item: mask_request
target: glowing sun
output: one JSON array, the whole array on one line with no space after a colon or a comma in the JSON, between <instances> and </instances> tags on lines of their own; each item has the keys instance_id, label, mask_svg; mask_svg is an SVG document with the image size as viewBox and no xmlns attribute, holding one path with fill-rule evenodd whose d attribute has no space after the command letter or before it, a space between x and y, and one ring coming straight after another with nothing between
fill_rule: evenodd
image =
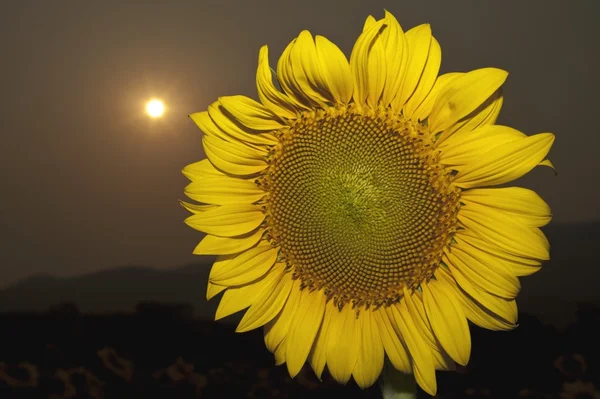
<instances>
[{"instance_id":1,"label":"glowing sun","mask_svg":"<svg viewBox=\"0 0 600 399\"><path fill-rule=\"evenodd\" d=\"M146 105L146 111L149 116L153 118L157 118L162 116L164 112L165 108L163 102L157 99L154 99L149 101Z\"/></svg>"}]
</instances>

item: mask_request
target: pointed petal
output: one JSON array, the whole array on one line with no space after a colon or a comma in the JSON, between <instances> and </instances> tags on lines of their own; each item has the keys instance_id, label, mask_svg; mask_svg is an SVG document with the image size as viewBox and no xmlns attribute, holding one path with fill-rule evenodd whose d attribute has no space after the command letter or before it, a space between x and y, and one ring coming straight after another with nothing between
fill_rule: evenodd
<instances>
[{"instance_id":1,"label":"pointed petal","mask_svg":"<svg viewBox=\"0 0 600 399\"><path fill-rule=\"evenodd\" d=\"M228 141L236 142L237 141L242 141L256 146L275 145L278 141L272 133L258 130L254 130L244 125L231 114L218 102L215 102L208 106L208 113L215 126L222 131L229 137Z\"/></svg>"},{"instance_id":2,"label":"pointed petal","mask_svg":"<svg viewBox=\"0 0 600 399\"><path fill-rule=\"evenodd\" d=\"M469 72L455 80L451 84L446 86L439 94L429 117L429 129L432 134L442 131L451 126L462 118L466 116L487 100L505 81L508 75L506 71L494 68L483 68Z\"/></svg>"},{"instance_id":3,"label":"pointed petal","mask_svg":"<svg viewBox=\"0 0 600 399\"><path fill-rule=\"evenodd\" d=\"M359 319L362 323L361 329L362 333L362 339L358 358L353 373L354 378L358 386L362 389L366 389L375 383L380 375L383 367L384 359L384 350L377 323L373 315L371 310L366 310L360 313Z\"/></svg>"},{"instance_id":4,"label":"pointed petal","mask_svg":"<svg viewBox=\"0 0 600 399\"><path fill-rule=\"evenodd\" d=\"M211 282L221 285L234 286L246 284L255 280L261 277L267 273L275 263L280 249L272 246L268 243L264 243L239 254L220 256L214 264L211 270L209 277Z\"/></svg>"},{"instance_id":5,"label":"pointed petal","mask_svg":"<svg viewBox=\"0 0 600 399\"><path fill-rule=\"evenodd\" d=\"M470 131L485 126L492 125L495 123L502 108L503 100L502 88L499 88L485 101L477 108L469 114L461 119L453 125L446 129L436 140L436 145L438 145L451 136L459 132L466 131Z\"/></svg>"},{"instance_id":6,"label":"pointed petal","mask_svg":"<svg viewBox=\"0 0 600 399\"><path fill-rule=\"evenodd\" d=\"M471 339L467 320L452 289L446 285L442 281L432 280L426 284L422 284L423 294L423 299L428 318L437 338L450 357L459 364L466 365L469 360L471 349Z\"/></svg>"},{"instance_id":7,"label":"pointed petal","mask_svg":"<svg viewBox=\"0 0 600 399\"><path fill-rule=\"evenodd\" d=\"M312 106L311 101L304 95L295 79L295 76L292 68L291 57L291 52L297 40L295 39L287 45L279 59L277 65L277 76L281 87L288 96L298 110L310 110Z\"/></svg>"},{"instance_id":8,"label":"pointed petal","mask_svg":"<svg viewBox=\"0 0 600 399\"><path fill-rule=\"evenodd\" d=\"M350 65L354 79L354 91L353 96L356 104L363 105L367 102L372 108L376 105L382 92L385 82L385 78L386 68L384 58L383 44L381 40L380 33L383 26L385 26L383 19L375 23L359 36L353 48L350 59Z\"/></svg>"},{"instance_id":9,"label":"pointed petal","mask_svg":"<svg viewBox=\"0 0 600 399\"><path fill-rule=\"evenodd\" d=\"M471 163L491 149L503 144L512 142L527 137L525 134L511 127L499 125L487 125L473 130L462 130L453 134L443 141L438 140L435 145L442 150L440 157L440 162L446 165L461 166Z\"/></svg>"},{"instance_id":10,"label":"pointed petal","mask_svg":"<svg viewBox=\"0 0 600 399\"><path fill-rule=\"evenodd\" d=\"M480 289L491 294L507 299L515 299L520 289L520 284L518 278L514 275L510 273L504 268L491 264L483 263L469 253L469 247L454 245L447 252L448 260L474 285Z\"/></svg>"},{"instance_id":11,"label":"pointed petal","mask_svg":"<svg viewBox=\"0 0 600 399\"><path fill-rule=\"evenodd\" d=\"M537 228L532 227L520 224L512 220L503 218L496 215L483 215L475 213L463 207L459 212L458 216L458 220L480 237L495 244L507 252L514 255L529 258L541 260L549 260L549 243L541 231Z\"/></svg>"},{"instance_id":12,"label":"pointed petal","mask_svg":"<svg viewBox=\"0 0 600 399\"><path fill-rule=\"evenodd\" d=\"M498 212L502 215L530 226L539 227L547 225L551 219L551 211L549 205L534 191L529 189L518 187L508 187L504 188L474 189L464 191L461 195L461 201L465 203L466 208L472 209L478 213L486 214L490 212Z\"/></svg>"},{"instance_id":13,"label":"pointed petal","mask_svg":"<svg viewBox=\"0 0 600 399\"><path fill-rule=\"evenodd\" d=\"M207 291L206 296L208 301L229 287L214 284L209 281L207 283Z\"/></svg>"},{"instance_id":14,"label":"pointed petal","mask_svg":"<svg viewBox=\"0 0 600 399\"><path fill-rule=\"evenodd\" d=\"M376 20L372 15L368 15L366 19L364 24L363 25L363 32L369 29L376 21Z\"/></svg>"},{"instance_id":15,"label":"pointed petal","mask_svg":"<svg viewBox=\"0 0 600 399\"><path fill-rule=\"evenodd\" d=\"M343 104L348 104L352 97L354 86L353 78L348 61L342 51L334 44L324 37L317 35L315 39L316 43L316 50L322 73L327 88L334 100Z\"/></svg>"},{"instance_id":16,"label":"pointed petal","mask_svg":"<svg viewBox=\"0 0 600 399\"><path fill-rule=\"evenodd\" d=\"M260 207L250 204L233 204L220 206L200 213L195 214L185 219L186 224L195 229L209 234L226 237L231 237L246 234L254 230L260 226L263 221L265 216Z\"/></svg>"},{"instance_id":17,"label":"pointed petal","mask_svg":"<svg viewBox=\"0 0 600 399\"><path fill-rule=\"evenodd\" d=\"M283 93L278 90L273 83L273 79L268 57L268 47L265 45L260 48L259 57L256 79L258 96L262 103L274 113L278 115L279 117L289 119L296 119L298 112L292 101Z\"/></svg>"},{"instance_id":18,"label":"pointed petal","mask_svg":"<svg viewBox=\"0 0 600 399\"><path fill-rule=\"evenodd\" d=\"M405 342L413 361L413 369L416 381L423 390L433 396L437 393L437 384L433 359L430 349L418 332L414 322L405 304L402 300L399 304L390 306L387 309L392 315Z\"/></svg>"},{"instance_id":19,"label":"pointed petal","mask_svg":"<svg viewBox=\"0 0 600 399\"><path fill-rule=\"evenodd\" d=\"M452 72L454 73L448 73L438 76L432 88L421 103L416 108L411 114L412 119L416 121L423 121L428 119L439 94L446 86L450 84L458 78L464 75L464 73Z\"/></svg>"},{"instance_id":20,"label":"pointed petal","mask_svg":"<svg viewBox=\"0 0 600 399\"><path fill-rule=\"evenodd\" d=\"M203 203L221 205L239 203L253 203L259 200L266 195L266 192L251 180L242 179L223 175L221 176L208 176L200 181L195 181L186 186L184 192L188 197L196 201Z\"/></svg>"},{"instance_id":21,"label":"pointed petal","mask_svg":"<svg viewBox=\"0 0 600 399\"><path fill-rule=\"evenodd\" d=\"M394 101L398 106L402 107L413 94L423 74L431 46L432 38L431 29L429 24L422 24L407 31L405 35L408 45L409 56L400 93Z\"/></svg>"},{"instance_id":22,"label":"pointed petal","mask_svg":"<svg viewBox=\"0 0 600 399\"><path fill-rule=\"evenodd\" d=\"M405 373L412 373L412 363L410 357L401 337L397 331L397 328L394 328L395 321L391 321L387 313L383 307L374 312L374 317L377 324L386 354L395 369Z\"/></svg>"},{"instance_id":23,"label":"pointed petal","mask_svg":"<svg viewBox=\"0 0 600 399\"><path fill-rule=\"evenodd\" d=\"M324 369L327 359L326 355L327 349L329 328L332 311L336 310L333 301L328 301L325 306L323 322L318 332L313 346L309 355L310 364L319 380L321 380L322 373Z\"/></svg>"},{"instance_id":24,"label":"pointed petal","mask_svg":"<svg viewBox=\"0 0 600 399\"><path fill-rule=\"evenodd\" d=\"M499 264L506 268L511 273L517 276L530 275L537 271L541 268L541 260L523 257L506 252L496 245L479 237L472 231L463 229L456 232L453 238L458 242L455 245L468 248L470 254L478 258L482 262L486 262L492 264Z\"/></svg>"},{"instance_id":25,"label":"pointed petal","mask_svg":"<svg viewBox=\"0 0 600 399\"><path fill-rule=\"evenodd\" d=\"M232 237L221 237L210 235L206 235L202 241L197 245L193 252L196 255L228 255L240 253L256 245L261 239L265 230L261 228L249 233L240 236Z\"/></svg>"},{"instance_id":26,"label":"pointed petal","mask_svg":"<svg viewBox=\"0 0 600 399\"><path fill-rule=\"evenodd\" d=\"M191 164L186 166L181 172L191 181L197 181L204 178L208 177L223 176L227 175L217 169L212 165L208 159L204 159L202 160Z\"/></svg>"},{"instance_id":27,"label":"pointed petal","mask_svg":"<svg viewBox=\"0 0 600 399\"><path fill-rule=\"evenodd\" d=\"M252 305L256 299L260 296L262 292L270 287L276 280L276 274L268 274L264 278L253 284L250 284L239 287L228 288L224 293L221 299L215 315L215 320L219 320L223 318L238 312Z\"/></svg>"},{"instance_id":28,"label":"pointed petal","mask_svg":"<svg viewBox=\"0 0 600 399\"><path fill-rule=\"evenodd\" d=\"M246 332L255 329L264 325L278 315L285 304L288 298L292 285L291 273L284 273L284 268L282 264L277 264L269 274L274 274L280 277L270 286L261 293L247 311L238 325L235 332Z\"/></svg>"},{"instance_id":29,"label":"pointed petal","mask_svg":"<svg viewBox=\"0 0 600 399\"><path fill-rule=\"evenodd\" d=\"M516 179L524 175L545 159L554 141L554 135L550 133L541 133L497 146L479 157L471 163L465 166L457 175L454 184L462 188L469 188L502 184Z\"/></svg>"},{"instance_id":30,"label":"pointed petal","mask_svg":"<svg viewBox=\"0 0 600 399\"><path fill-rule=\"evenodd\" d=\"M496 331L510 330L515 327L518 315L516 304L514 300L509 301L489 294L479 290L469 283L467 279L446 259L444 260L449 267L450 273L443 268L438 268L435 275L437 279L443 280L454 289L456 296L467 318L477 325L484 328Z\"/></svg>"},{"instance_id":31,"label":"pointed petal","mask_svg":"<svg viewBox=\"0 0 600 399\"><path fill-rule=\"evenodd\" d=\"M265 325L265 343L267 348L274 353L278 347L289 333L291 322L293 321L299 303L300 295L300 280L296 278L293 282L287 302L279 315L274 319Z\"/></svg>"},{"instance_id":32,"label":"pointed petal","mask_svg":"<svg viewBox=\"0 0 600 399\"><path fill-rule=\"evenodd\" d=\"M243 125L251 129L256 130L270 131L279 129L285 126L275 114L263 105L253 99L240 95L233 96L223 96L218 98L219 104Z\"/></svg>"},{"instance_id":33,"label":"pointed petal","mask_svg":"<svg viewBox=\"0 0 600 399\"><path fill-rule=\"evenodd\" d=\"M386 73L385 84L381 98L381 105L386 106L391 105L392 111L399 114L402 104L392 101L399 95L406 70L406 66L409 58L409 49L406 37L400 25L394 16L386 10L385 12L384 23L387 25L382 34L383 43L386 68Z\"/></svg>"},{"instance_id":34,"label":"pointed petal","mask_svg":"<svg viewBox=\"0 0 600 399\"><path fill-rule=\"evenodd\" d=\"M267 152L262 153L253 148L245 146L242 142L231 143L212 136L203 136L202 141L203 147L208 158L214 166L223 171L235 175L248 175L257 173L265 169L267 166L265 159Z\"/></svg>"},{"instance_id":35,"label":"pointed petal","mask_svg":"<svg viewBox=\"0 0 600 399\"><path fill-rule=\"evenodd\" d=\"M428 56L418 83L411 97L406 102L403 108L403 112L404 116L414 120L414 115L416 110L426 98L431 91L438 77L442 57L441 48L437 40L432 35L429 49ZM415 33L413 40L423 40L423 36L419 38ZM414 65L409 66L414 68Z\"/></svg>"},{"instance_id":36,"label":"pointed petal","mask_svg":"<svg viewBox=\"0 0 600 399\"><path fill-rule=\"evenodd\" d=\"M210 204L206 205L202 204L194 204L183 201L180 201L180 205L181 204L183 208L192 213L195 215L196 214L203 213L209 210L219 208L219 206Z\"/></svg>"},{"instance_id":37,"label":"pointed petal","mask_svg":"<svg viewBox=\"0 0 600 399\"><path fill-rule=\"evenodd\" d=\"M312 292L305 288L301 293L300 301L288 338L294 344L289 346L287 350L286 362L289 374L293 378L298 374L305 363L312 347L324 317L326 298L322 290L316 290Z\"/></svg>"},{"instance_id":38,"label":"pointed petal","mask_svg":"<svg viewBox=\"0 0 600 399\"><path fill-rule=\"evenodd\" d=\"M322 74L314 41L311 34L307 30L303 30L295 41L290 53L290 58L291 70L294 76L294 81L298 86L298 90L302 92L306 98L310 100L316 106L324 107L332 103L333 98L327 90L327 84Z\"/></svg>"},{"instance_id":39,"label":"pointed petal","mask_svg":"<svg viewBox=\"0 0 600 399\"><path fill-rule=\"evenodd\" d=\"M455 369L455 364L444 350L441 344L435 335L432 327L427 315L423 300L417 291L410 293L405 287L403 299L406 303L407 308L420 334L428 345L430 347L436 370L450 370Z\"/></svg>"},{"instance_id":40,"label":"pointed petal","mask_svg":"<svg viewBox=\"0 0 600 399\"><path fill-rule=\"evenodd\" d=\"M359 343L361 338L359 324L354 310L348 304L340 311L335 307L331 313L330 328L328 335L327 354L327 366L330 373L335 380L343 384L347 383L350 378L358 357L359 349Z\"/></svg>"}]
</instances>

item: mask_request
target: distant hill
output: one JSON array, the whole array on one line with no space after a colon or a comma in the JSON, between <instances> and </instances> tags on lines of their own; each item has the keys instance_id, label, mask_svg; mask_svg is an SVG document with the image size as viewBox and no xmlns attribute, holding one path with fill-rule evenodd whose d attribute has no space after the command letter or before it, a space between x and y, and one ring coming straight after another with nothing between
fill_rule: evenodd
<instances>
[{"instance_id":1,"label":"distant hill","mask_svg":"<svg viewBox=\"0 0 600 399\"><path fill-rule=\"evenodd\" d=\"M67 301L75 302L82 312L103 312L132 311L140 301L155 301L163 303L189 303L194 307L196 317L212 319L218 302L217 298L207 302L205 298L207 278L213 258L205 258L204 263L193 264L169 270L159 270L147 267L122 267L77 277L61 278L46 276L31 277L0 291L0 312L13 311L45 311L51 306ZM518 300L520 309L536 315L545 321L561 325L574 319L577 302L587 302L600 303L600 290L596 287L600 279L600 222L573 224L552 224L544 229L551 243L551 259L542 271L521 280L523 288Z\"/></svg>"},{"instance_id":2,"label":"distant hill","mask_svg":"<svg viewBox=\"0 0 600 399\"><path fill-rule=\"evenodd\" d=\"M196 318L212 318L216 309L217 300L207 303L205 293L211 262L200 264L193 264L170 270L159 270L147 267L122 267L81 276L65 278L46 276L37 276L26 279L12 286L0 291L0 312L13 311L45 311L51 306L64 302L74 302L82 312L102 312L133 311L138 302L187 303L194 306Z\"/></svg>"}]
</instances>

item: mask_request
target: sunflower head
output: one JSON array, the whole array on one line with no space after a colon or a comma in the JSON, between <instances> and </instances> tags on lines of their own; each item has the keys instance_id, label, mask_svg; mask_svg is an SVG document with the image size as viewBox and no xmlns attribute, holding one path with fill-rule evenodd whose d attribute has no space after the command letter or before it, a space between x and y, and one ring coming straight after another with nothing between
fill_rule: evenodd
<instances>
[{"instance_id":1,"label":"sunflower head","mask_svg":"<svg viewBox=\"0 0 600 399\"><path fill-rule=\"evenodd\" d=\"M436 388L435 372L468 363L471 344L467 320L485 328L500 330L514 328L517 316L515 298L520 288L518 277L536 272L548 257L548 242L539 228L550 221L550 207L534 192L520 187L494 187L519 178L538 165L552 166L546 157L555 137L548 132L529 136L509 127L494 124L503 102L501 87L508 73L494 68L438 75L442 50L426 24L404 31L388 11L382 19L368 18L348 60L339 48L325 38L304 31L286 47L278 62L275 76L269 64L267 46L260 49L257 73L258 101L242 96L221 97L205 111L190 115L204 133L203 144L207 158L186 167L183 172L191 181L185 193L199 204L182 203L192 214L185 222L206 235L193 252L202 255L219 255L210 272L207 294L208 299L224 291L216 315L217 319L248 308L236 331L264 328L265 342L279 364L285 363L294 377L307 360L320 378L325 366L336 380L345 383L352 377L360 387L368 387L378 379L386 357L395 369L414 374L421 388L434 395Z\"/></svg>"}]
</instances>

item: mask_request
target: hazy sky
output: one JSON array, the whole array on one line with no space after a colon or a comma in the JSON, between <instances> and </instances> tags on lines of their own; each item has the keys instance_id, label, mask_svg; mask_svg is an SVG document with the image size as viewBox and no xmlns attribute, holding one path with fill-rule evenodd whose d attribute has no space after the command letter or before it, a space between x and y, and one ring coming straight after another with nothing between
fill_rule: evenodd
<instances>
[{"instance_id":1,"label":"hazy sky","mask_svg":"<svg viewBox=\"0 0 600 399\"><path fill-rule=\"evenodd\" d=\"M180 173L182 167L203 157L200 131L186 115L203 110L220 95L244 94L255 97L255 72L259 47L268 43L273 64L287 43L303 29L329 37L348 54L368 13L381 18L384 7L394 13L404 28L429 22L443 49L443 72L494 66L510 71L500 123L511 125L529 134L550 131L558 135L550 157L561 173L555 178L548 168L539 168L521 183L538 190L553 208L556 222L573 222L600 219L598 127L599 99L599 1L530 0L498 1L390 1L358 0L250 1L246 0L142 1L11 0L4 2L0 16L0 180L0 287L35 273L67 275L128 264L170 267L199 260L190 253L201 236L182 223L187 213L177 205L187 181ZM162 120L150 120L143 112L144 102L152 96L162 97L169 109Z\"/></svg>"}]
</instances>

